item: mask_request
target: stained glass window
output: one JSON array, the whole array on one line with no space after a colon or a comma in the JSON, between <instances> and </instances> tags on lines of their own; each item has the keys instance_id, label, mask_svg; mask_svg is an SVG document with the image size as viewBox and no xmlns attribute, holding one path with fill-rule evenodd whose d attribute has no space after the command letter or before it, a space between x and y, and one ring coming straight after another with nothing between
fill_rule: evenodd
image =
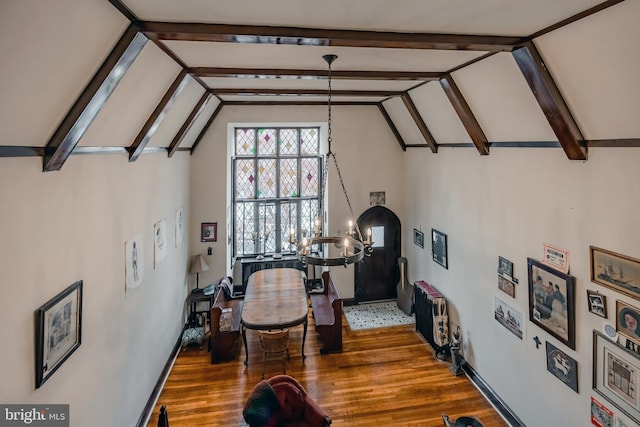
<instances>
[{"instance_id":1,"label":"stained glass window","mask_svg":"<svg viewBox=\"0 0 640 427\"><path fill-rule=\"evenodd\" d=\"M293 252L296 247L288 242L292 229L297 239L308 236L321 212L320 191L322 158L319 154L319 128L237 127L234 133L234 142L235 152L232 160L234 170L233 195L233 243L235 256L248 256L263 254Z\"/></svg>"}]
</instances>

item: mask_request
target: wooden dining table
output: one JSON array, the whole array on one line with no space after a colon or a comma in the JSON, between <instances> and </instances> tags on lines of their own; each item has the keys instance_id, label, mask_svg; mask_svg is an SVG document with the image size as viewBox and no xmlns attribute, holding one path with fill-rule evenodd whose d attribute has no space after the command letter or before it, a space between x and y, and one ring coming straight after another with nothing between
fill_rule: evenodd
<instances>
[{"instance_id":1,"label":"wooden dining table","mask_svg":"<svg viewBox=\"0 0 640 427\"><path fill-rule=\"evenodd\" d=\"M245 360L243 364L248 365L248 349L246 335L246 329L259 330L275 330L287 328L303 324L304 330L301 347L304 361L304 346L307 332L308 314L308 303L304 277L304 273L299 270L291 268L276 268L256 271L249 276L245 293L241 320L243 341L245 348Z\"/></svg>"}]
</instances>

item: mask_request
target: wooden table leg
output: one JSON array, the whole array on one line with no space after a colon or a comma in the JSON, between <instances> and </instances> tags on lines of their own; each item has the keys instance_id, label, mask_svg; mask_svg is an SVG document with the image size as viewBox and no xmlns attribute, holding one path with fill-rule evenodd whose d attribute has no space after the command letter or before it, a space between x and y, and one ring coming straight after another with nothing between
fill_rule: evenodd
<instances>
[{"instance_id":1,"label":"wooden table leg","mask_svg":"<svg viewBox=\"0 0 640 427\"><path fill-rule=\"evenodd\" d=\"M301 348L302 354L302 358L303 360L307 357L304 354L304 346L306 338L307 333L308 319L309 318L305 318L304 325L304 329L302 343L302 350Z\"/></svg>"},{"instance_id":2,"label":"wooden table leg","mask_svg":"<svg viewBox=\"0 0 640 427\"><path fill-rule=\"evenodd\" d=\"M246 328L243 323L243 325L241 325L242 333L243 340L245 349L245 358L244 362L245 366L248 366L248 349L246 335Z\"/></svg>"}]
</instances>

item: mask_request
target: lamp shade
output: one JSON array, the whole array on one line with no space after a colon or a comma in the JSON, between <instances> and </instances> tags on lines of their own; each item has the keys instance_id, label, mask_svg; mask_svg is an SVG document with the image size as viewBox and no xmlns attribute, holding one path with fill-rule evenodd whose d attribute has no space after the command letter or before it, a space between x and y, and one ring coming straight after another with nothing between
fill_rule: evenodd
<instances>
[{"instance_id":1,"label":"lamp shade","mask_svg":"<svg viewBox=\"0 0 640 427\"><path fill-rule=\"evenodd\" d=\"M197 255L193 260L190 266L190 273L194 274L202 272L209 270L209 267L205 260L205 258L201 255Z\"/></svg>"}]
</instances>

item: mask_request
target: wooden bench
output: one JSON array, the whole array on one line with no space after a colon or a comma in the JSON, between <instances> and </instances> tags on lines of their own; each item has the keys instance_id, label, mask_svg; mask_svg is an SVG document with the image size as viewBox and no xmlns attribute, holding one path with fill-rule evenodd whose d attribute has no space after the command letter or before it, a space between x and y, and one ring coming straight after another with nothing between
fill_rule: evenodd
<instances>
[{"instance_id":1,"label":"wooden bench","mask_svg":"<svg viewBox=\"0 0 640 427\"><path fill-rule=\"evenodd\" d=\"M221 286L216 291L214 302L210 314L210 320L211 324L210 328L209 347L211 354L211 363L217 363L234 359L235 355L234 346L240 335L241 318L244 300L240 299L229 299ZM229 320L230 321L226 322L222 319L223 309L231 309Z\"/></svg>"},{"instance_id":2,"label":"wooden bench","mask_svg":"<svg viewBox=\"0 0 640 427\"><path fill-rule=\"evenodd\" d=\"M310 294L311 303L317 331L321 338L323 343L323 348L320 350L321 354L336 353L342 352L342 301L328 272L323 272L322 277L324 285L324 289L322 293L314 293Z\"/></svg>"}]
</instances>

